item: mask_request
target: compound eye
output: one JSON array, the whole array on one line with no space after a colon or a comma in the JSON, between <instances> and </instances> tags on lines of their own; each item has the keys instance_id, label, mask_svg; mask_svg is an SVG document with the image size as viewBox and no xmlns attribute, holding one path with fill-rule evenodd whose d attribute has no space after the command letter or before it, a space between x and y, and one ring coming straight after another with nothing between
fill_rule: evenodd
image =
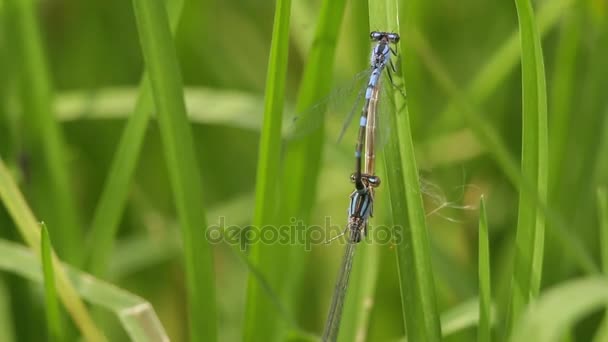
<instances>
[{"instance_id":1,"label":"compound eye","mask_svg":"<svg viewBox=\"0 0 608 342\"><path fill-rule=\"evenodd\" d=\"M370 39L374 41L377 41L381 39L382 35L382 33L381 32L373 31L370 34Z\"/></svg>"},{"instance_id":2,"label":"compound eye","mask_svg":"<svg viewBox=\"0 0 608 342\"><path fill-rule=\"evenodd\" d=\"M388 38L390 42L394 43L398 43L400 39L400 36L398 34L394 33L390 33L389 35L388 33Z\"/></svg>"},{"instance_id":3,"label":"compound eye","mask_svg":"<svg viewBox=\"0 0 608 342\"><path fill-rule=\"evenodd\" d=\"M377 176L369 176L368 179L369 184L373 187L378 187L380 185L381 181L379 177Z\"/></svg>"}]
</instances>

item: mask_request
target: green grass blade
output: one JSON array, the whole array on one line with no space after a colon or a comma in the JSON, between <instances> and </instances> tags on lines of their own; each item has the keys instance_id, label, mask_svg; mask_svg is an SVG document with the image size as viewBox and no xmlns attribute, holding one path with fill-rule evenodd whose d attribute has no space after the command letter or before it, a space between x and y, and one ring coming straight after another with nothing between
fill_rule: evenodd
<instances>
[{"instance_id":1,"label":"green grass blade","mask_svg":"<svg viewBox=\"0 0 608 342\"><path fill-rule=\"evenodd\" d=\"M602 270L605 275L608 274L608 194L605 188L599 188L597 191L597 198L599 219L600 237L600 246L602 266Z\"/></svg>"},{"instance_id":2,"label":"green grass blade","mask_svg":"<svg viewBox=\"0 0 608 342\"><path fill-rule=\"evenodd\" d=\"M479 221L478 266L479 288L479 294L480 298L479 305L479 315L478 342L487 342L491 341L491 308L492 304L491 287L490 256L488 230L488 225L484 197L481 197L479 211Z\"/></svg>"},{"instance_id":3,"label":"green grass blade","mask_svg":"<svg viewBox=\"0 0 608 342\"><path fill-rule=\"evenodd\" d=\"M198 87L186 87L184 92L189 118L193 123L223 125L240 128L259 131L263 108L263 97L249 92ZM68 122L87 120L100 120L123 119L130 117L132 110L139 104L138 96L146 87L109 87L96 90L93 95L84 91L73 91L57 94L56 109L58 120ZM171 16L171 7L168 7L169 12ZM140 112L137 107L135 113ZM208 105L213 102L213 106Z\"/></svg>"},{"instance_id":4,"label":"green grass blade","mask_svg":"<svg viewBox=\"0 0 608 342\"><path fill-rule=\"evenodd\" d=\"M278 201L278 181L280 174L281 133L289 46L289 28L291 4L291 0L276 0L272 39L266 82L263 129L261 133L257 168L256 181L255 209L253 219L254 229L261 229L264 225L277 224L278 220L276 208ZM286 322L274 312L268 310L272 299L268 298L255 276L249 275L248 282L244 337L245 341L272 340L282 338ZM251 246L251 261L264 275L269 283L277 293L281 293L287 284L285 270L289 269L289 246L284 246L277 244L267 245L259 243Z\"/></svg>"},{"instance_id":5,"label":"green grass blade","mask_svg":"<svg viewBox=\"0 0 608 342\"><path fill-rule=\"evenodd\" d=\"M0 330L2 333L2 337L3 341L9 342L13 342L17 340L15 335L14 320L15 313L12 312L10 303L11 299L11 294L8 287L4 277L0 281Z\"/></svg>"},{"instance_id":6,"label":"green grass blade","mask_svg":"<svg viewBox=\"0 0 608 342\"><path fill-rule=\"evenodd\" d=\"M497 49L495 54L487 59L487 63L481 67L479 73L474 76L467 87L465 93L472 103L478 104L482 103L497 87L500 84L506 80L509 74L520 62L521 50L521 45L519 39L519 31L515 30L505 42ZM545 36L557 24L562 16L572 4L575 0L557 0L545 2L539 11L538 18L538 25L541 36ZM460 110L458 102L461 101L456 97L452 97L451 101L442 112L437 121L441 122L446 121L451 121L450 117L457 117L454 112Z\"/></svg>"},{"instance_id":7,"label":"green grass blade","mask_svg":"<svg viewBox=\"0 0 608 342\"><path fill-rule=\"evenodd\" d=\"M541 44L533 12L532 3L528 0L516 0L522 48L522 90L523 94L522 145L522 173L537 189L541 203L546 203L548 175L547 108L545 71ZM537 296L540 289L544 248L544 239L545 221L544 214L537 204L537 199L532 195L522 191L519 197L518 222L516 237L516 251L514 265L512 297L510 309L513 321L517 320L524 307L532 298Z\"/></svg>"},{"instance_id":8,"label":"green grass blade","mask_svg":"<svg viewBox=\"0 0 608 342\"><path fill-rule=\"evenodd\" d=\"M480 315L479 308L480 310L480 301L476 298L472 298L449 309L441 314L441 328L443 340L453 335L473 327L478 326ZM408 341L407 337L403 337L402 341ZM493 306L491 307L492 313L494 312ZM494 325L494 320L489 323Z\"/></svg>"},{"instance_id":9,"label":"green grass blade","mask_svg":"<svg viewBox=\"0 0 608 342\"><path fill-rule=\"evenodd\" d=\"M414 48L423 61L427 65L446 93L456 100L459 110L477 138L488 150L514 186L530 197L535 196L537 203L554 226L553 231L566 252L570 254L583 270L588 273L597 273L598 269L588 250L584 248L580 237L568 230L563 218L555 212L550 211L545 201L532 185L532 182L521 174L514 159L498 133L482 116L480 111L467 100L465 94L460 91L456 83L450 78L443 65L436 57L422 35L418 32L412 32L409 39Z\"/></svg>"},{"instance_id":10,"label":"green grass blade","mask_svg":"<svg viewBox=\"0 0 608 342\"><path fill-rule=\"evenodd\" d=\"M451 335L480 324L480 302L477 298L473 298L457 305L441 314L441 323L442 337L445 338Z\"/></svg>"},{"instance_id":11,"label":"green grass blade","mask_svg":"<svg viewBox=\"0 0 608 342\"><path fill-rule=\"evenodd\" d=\"M12 41L18 44L15 49L20 63L21 78L22 100L24 119L30 129L28 138L35 153L33 157L42 160L45 169L36 178L36 184L44 188L43 194L39 200L41 205L49 208L47 221L56 229L54 235L59 253L70 263L79 264L82 260L82 252L80 248L83 234L79 227L74 201L71 191L67 154L61 128L55 119L53 111L53 92L41 42L40 32L36 18L37 8L34 0L6 0L8 19L13 23L16 36Z\"/></svg>"},{"instance_id":12,"label":"green grass blade","mask_svg":"<svg viewBox=\"0 0 608 342\"><path fill-rule=\"evenodd\" d=\"M604 275L608 275L608 194L605 188L602 187L597 190L597 204L599 223L599 235L602 271ZM604 313L604 317L596 334L593 340L599 342L608 340L608 317Z\"/></svg>"},{"instance_id":13,"label":"green grass blade","mask_svg":"<svg viewBox=\"0 0 608 342\"><path fill-rule=\"evenodd\" d=\"M140 95L137 101L134 112L128 122L121 139L101 196L93 217L88 237L89 251L88 270L93 274L100 277L104 277L107 271L109 259L113 249L114 240L126 202L129 190L129 185L132 179L148 125L149 117L154 107L148 76L144 73L140 88ZM183 5L183 0L167 2L172 33L175 33Z\"/></svg>"},{"instance_id":14,"label":"green grass blade","mask_svg":"<svg viewBox=\"0 0 608 342\"><path fill-rule=\"evenodd\" d=\"M307 57L308 62L303 73L296 108L296 112L304 112L329 92L332 84L332 76L338 36L345 6L345 0L325 0L322 4L313 40L313 44ZM320 128L307 137L295 141L288 146L287 153L284 163L284 172L289 173L284 178L281 188L285 189L282 196L285 207L282 211L286 213L285 217L301 217L306 221L316 195L317 182L324 139L324 129L323 118L318 118L321 122Z\"/></svg>"},{"instance_id":15,"label":"green grass blade","mask_svg":"<svg viewBox=\"0 0 608 342\"><path fill-rule=\"evenodd\" d=\"M555 68L552 77L552 91L550 95L552 112L550 119L550 144L551 148L549 161L550 179L550 196L553 203L560 192L562 176L564 169L563 163L567 152L567 143L570 135L569 128L573 111L573 95L576 85L576 62L578 57L582 25L582 16L574 10L573 13L565 18L560 31L560 36L556 54Z\"/></svg>"},{"instance_id":16,"label":"green grass blade","mask_svg":"<svg viewBox=\"0 0 608 342\"><path fill-rule=\"evenodd\" d=\"M67 265L62 265L61 269L65 269L67 275L73 284L78 294L91 303L111 311L117 315L132 341L144 342L151 341L168 341L168 338L150 303L137 296L108 283L102 281ZM15 273L32 281L42 283L43 277L39 259L28 249L18 244L0 239L0 253L3 257L0 261L0 270Z\"/></svg>"},{"instance_id":17,"label":"green grass blade","mask_svg":"<svg viewBox=\"0 0 608 342\"><path fill-rule=\"evenodd\" d=\"M48 232L46 225L42 222L41 233L41 247L42 265L45 293L45 304L47 323L47 328L49 332L49 337L51 341L65 341L63 326L62 328L61 315L59 309L57 294L55 284L55 275L53 267L52 252L52 247Z\"/></svg>"},{"instance_id":18,"label":"green grass blade","mask_svg":"<svg viewBox=\"0 0 608 342\"><path fill-rule=\"evenodd\" d=\"M26 203L24 198L1 158L0 159L0 198L16 225L22 238L33 251L40 257L40 251L41 241L39 225L31 210ZM65 273L57 258L53 255L53 260L58 293L64 306L86 339L92 341L105 341L103 334L97 328L93 322L85 306L81 301Z\"/></svg>"},{"instance_id":19,"label":"green grass blade","mask_svg":"<svg viewBox=\"0 0 608 342\"><path fill-rule=\"evenodd\" d=\"M608 281L603 277L591 277L563 283L543 293L533 305L529 305L515 326L510 341L518 342L523 341L550 342L559 341L561 336L578 321L601 307L608 305Z\"/></svg>"},{"instance_id":20,"label":"green grass blade","mask_svg":"<svg viewBox=\"0 0 608 342\"><path fill-rule=\"evenodd\" d=\"M176 54L171 36L167 14L161 0L133 0L139 36L156 106L162 142L178 216L182 230L182 239L184 247L186 275L188 296L190 337L191 341L215 341L217 337L217 323L213 267L211 248L205 238L206 222L202 202L201 178L196 159L191 130L187 117L182 88L182 82Z\"/></svg>"},{"instance_id":21,"label":"green grass blade","mask_svg":"<svg viewBox=\"0 0 608 342\"><path fill-rule=\"evenodd\" d=\"M426 216L422 202L418 172L414 155L408 107L401 106L403 101L396 101L399 108L404 108L400 112L387 118L390 127L398 127L395 138L391 139L385 149L385 162L387 173L387 179L395 232L398 239L396 247L404 319L409 341L439 341L441 337L440 321L437 310L426 223ZM407 37L416 24L414 20L418 3L402 4L400 9L396 1L376 2L372 0L369 4L370 16L370 27L376 27L399 32L403 38ZM398 55L401 56L403 68L400 75L394 73L394 83L403 85L405 80L408 85L408 106L419 113L423 113L423 106L415 101L416 86L414 82L408 82L415 66L407 39L402 40L403 49L396 47ZM399 31L398 15L411 20ZM397 100L402 95L396 94Z\"/></svg>"}]
</instances>

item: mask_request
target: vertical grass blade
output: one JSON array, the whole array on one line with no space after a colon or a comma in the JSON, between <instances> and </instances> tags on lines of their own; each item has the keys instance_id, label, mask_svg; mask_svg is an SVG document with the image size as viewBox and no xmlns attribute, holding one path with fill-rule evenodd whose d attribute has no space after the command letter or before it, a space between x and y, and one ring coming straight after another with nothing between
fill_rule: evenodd
<instances>
[{"instance_id":1,"label":"vertical grass blade","mask_svg":"<svg viewBox=\"0 0 608 342\"><path fill-rule=\"evenodd\" d=\"M573 96L577 82L575 81L577 68L576 62L578 57L582 25L582 15L576 9L564 19L560 32L559 42L557 46L555 68L552 76L553 89L550 97L551 101L550 136L551 150L549 162L550 168L550 191L551 202L556 202L560 192L560 182L564 170L563 163L567 153L566 149L569 135L569 125L571 121Z\"/></svg>"},{"instance_id":2,"label":"vertical grass blade","mask_svg":"<svg viewBox=\"0 0 608 342\"><path fill-rule=\"evenodd\" d=\"M601 260L602 272L604 276L608 275L608 194L605 187L600 187L597 191L597 205L599 224L599 229ZM594 341L599 342L608 340L608 315L604 312L604 317L594 337Z\"/></svg>"},{"instance_id":3,"label":"vertical grass blade","mask_svg":"<svg viewBox=\"0 0 608 342\"><path fill-rule=\"evenodd\" d=\"M216 306L212 257L211 248L205 238L206 222L202 201L201 179L195 154L191 130L187 117L182 90L182 82L176 54L171 36L167 14L164 7L164 2L160 0L133 0L134 9L140 41L158 115L162 143L169 173L170 181L182 232L182 239L184 247L189 313L190 340L195 341L215 341L217 337Z\"/></svg>"},{"instance_id":4,"label":"vertical grass blade","mask_svg":"<svg viewBox=\"0 0 608 342\"><path fill-rule=\"evenodd\" d=\"M40 257L41 236L38 222L31 211L4 163L0 157L0 198L16 225L22 238L33 251ZM91 341L105 341L103 334L97 328L93 322L86 308L78 296L56 256L53 255L53 263L58 294L63 304L85 338Z\"/></svg>"},{"instance_id":5,"label":"vertical grass blade","mask_svg":"<svg viewBox=\"0 0 608 342\"><path fill-rule=\"evenodd\" d=\"M522 95L523 99L522 126L522 174L537 190L541 203L546 203L548 178L547 111L546 86L544 64L541 43L536 24L531 2L527 0L515 0L518 16L522 54ZM543 211L539 208L536 197L520 190L514 268L510 309L512 322L516 321L523 309L531 299L537 296L541 283L544 242L545 219Z\"/></svg>"},{"instance_id":6,"label":"vertical grass blade","mask_svg":"<svg viewBox=\"0 0 608 342\"><path fill-rule=\"evenodd\" d=\"M30 129L28 138L34 151L33 157L42 160L43 170L37 179L44 188L44 206L50 207L48 220L56 230L54 234L59 252L69 263L79 264L83 256L80 248L83 234L79 227L74 202L72 197L65 144L59 124L55 120L53 112L53 93L48 70L45 60L39 29L36 18L36 2L32 0L7 0L5 3L9 20L13 25L17 38L10 40L17 43L15 51L19 57L14 59L20 62L22 98L24 120Z\"/></svg>"},{"instance_id":7,"label":"vertical grass blade","mask_svg":"<svg viewBox=\"0 0 608 342\"><path fill-rule=\"evenodd\" d=\"M329 92L332 84L333 69L339 29L341 24L346 0L324 0L321 7L311 49L307 58L308 62L303 73L296 108L296 112L303 112ZM285 190L283 196L285 206L283 210L287 214L285 218L294 217L301 217L306 220L316 196L317 182L324 139L324 127L322 118L320 118L321 127L308 137L295 141L289 145L284 165L284 171L289 174L285 177L281 188Z\"/></svg>"},{"instance_id":8,"label":"vertical grass blade","mask_svg":"<svg viewBox=\"0 0 608 342\"><path fill-rule=\"evenodd\" d=\"M52 253L52 247L48 232L46 225L42 222L41 227L41 246L42 268L44 281L45 295L45 306L47 323L47 327L49 334L49 339L52 341L65 341L64 332L62 326L55 284L55 273L53 268Z\"/></svg>"},{"instance_id":9,"label":"vertical grass blade","mask_svg":"<svg viewBox=\"0 0 608 342\"><path fill-rule=\"evenodd\" d=\"M89 249L87 269L93 274L99 277L104 277L107 271L109 257L113 249L114 240L126 202L130 183L133 176L148 125L149 119L154 107L148 76L144 72L140 86L140 93L133 114L129 119L122 136L102 193L91 223L91 230L88 237ZM175 33L183 5L183 0L166 2L172 32Z\"/></svg>"},{"instance_id":10,"label":"vertical grass blade","mask_svg":"<svg viewBox=\"0 0 608 342\"><path fill-rule=\"evenodd\" d=\"M479 294L479 314L478 337L478 342L491 342L491 315L492 309L491 298L491 286L490 257L487 219L484 196L481 197L479 209L479 226L478 259Z\"/></svg>"},{"instance_id":11,"label":"vertical grass blade","mask_svg":"<svg viewBox=\"0 0 608 342\"><path fill-rule=\"evenodd\" d=\"M568 230L564 223L564 219L555 212L551 212L531 181L522 175L510 153L508 148L496 130L480 115L480 111L467 100L465 94L459 90L458 85L450 78L443 65L432 52L430 47L422 35L414 30L409 38L412 45L438 81L440 86L453 98L458 109L473 132L482 144L486 145L488 150L514 186L520 191L530 197L534 197L553 225L553 230L566 252L572 256L582 269L589 273L597 273L598 269L588 250L584 248L583 244L579 236Z\"/></svg>"},{"instance_id":12,"label":"vertical grass blade","mask_svg":"<svg viewBox=\"0 0 608 342\"><path fill-rule=\"evenodd\" d=\"M602 266L602 271L604 275L608 275L608 194L605 187L597 189L597 198L598 208L600 235L600 246Z\"/></svg>"},{"instance_id":13,"label":"vertical grass blade","mask_svg":"<svg viewBox=\"0 0 608 342\"><path fill-rule=\"evenodd\" d=\"M280 174L281 130L285 91L289 44L289 28L291 4L291 0L277 0L275 10L271 48L266 79L264 119L260 140L256 184L255 207L253 221L254 229L260 229L265 225L278 224L278 219L277 205L278 201L278 181ZM266 296L261 285L254 276L250 275L248 279L244 340L250 341L282 339L285 321L275 312L268 310L271 304L271 299ZM264 274L269 283L279 295L283 292L286 280L290 275L285 273L289 266L289 245L272 244L268 245L259 243L251 246L251 260Z\"/></svg>"},{"instance_id":14,"label":"vertical grass blade","mask_svg":"<svg viewBox=\"0 0 608 342\"><path fill-rule=\"evenodd\" d=\"M391 207L397 240L396 251L404 318L409 341L439 341L441 337L440 321L436 306L435 289L431 264L425 213L422 202L418 172L414 155L408 108L404 105L399 91L395 89L396 105L403 109L386 119L391 127L398 127L395 137L390 140L385 150L385 162ZM407 41L409 34L416 26L415 17L418 3L414 2L402 2L400 8L397 1L369 1L370 27L376 27L399 32L402 38L403 49L396 47L403 68L395 74L394 82L400 86L406 83L413 86L407 88L409 108L422 112L422 106L415 102L416 84L409 82L414 66ZM400 28L398 17L408 18L407 24Z\"/></svg>"}]
</instances>

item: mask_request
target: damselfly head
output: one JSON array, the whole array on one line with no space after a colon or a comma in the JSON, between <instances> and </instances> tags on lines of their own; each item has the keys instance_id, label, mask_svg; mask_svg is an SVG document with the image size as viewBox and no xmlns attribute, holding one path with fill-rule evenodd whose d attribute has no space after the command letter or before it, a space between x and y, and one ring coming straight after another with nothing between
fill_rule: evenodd
<instances>
[{"instance_id":1,"label":"damselfly head","mask_svg":"<svg viewBox=\"0 0 608 342\"><path fill-rule=\"evenodd\" d=\"M398 43L400 39L400 36L396 33L386 32L372 31L370 34L370 39L373 41L380 41L384 39L391 43Z\"/></svg>"},{"instance_id":2,"label":"damselfly head","mask_svg":"<svg viewBox=\"0 0 608 342\"><path fill-rule=\"evenodd\" d=\"M375 188L381 185L381 180L379 176L365 174L361 174L361 180L365 186L366 187L373 187ZM356 183L357 179L357 173L355 172L350 175L350 179L351 183Z\"/></svg>"}]
</instances>

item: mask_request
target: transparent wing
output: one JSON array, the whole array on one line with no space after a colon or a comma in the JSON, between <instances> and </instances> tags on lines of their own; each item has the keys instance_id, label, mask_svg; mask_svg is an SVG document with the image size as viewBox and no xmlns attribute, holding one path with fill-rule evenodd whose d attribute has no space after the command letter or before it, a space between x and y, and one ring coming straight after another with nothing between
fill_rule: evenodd
<instances>
[{"instance_id":1,"label":"transparent wing","mask_svg":"<svg viewBox=\"0 0 608 342\"><path fill-rule=\"evenodd\" d=\"M285 120L284 135L288 141L300 139L316 131L324 120L329 121L336 121L336 119L343 123L341 132L336 133L335 137L341 137L349 126L356 113L360 111L363 104L364 95L367 82L371 73L369 69L357 73L348 85L335 89L328 95L312 106L302 112L298 113L289 119Z\"/></svg>"}]
</instances>

